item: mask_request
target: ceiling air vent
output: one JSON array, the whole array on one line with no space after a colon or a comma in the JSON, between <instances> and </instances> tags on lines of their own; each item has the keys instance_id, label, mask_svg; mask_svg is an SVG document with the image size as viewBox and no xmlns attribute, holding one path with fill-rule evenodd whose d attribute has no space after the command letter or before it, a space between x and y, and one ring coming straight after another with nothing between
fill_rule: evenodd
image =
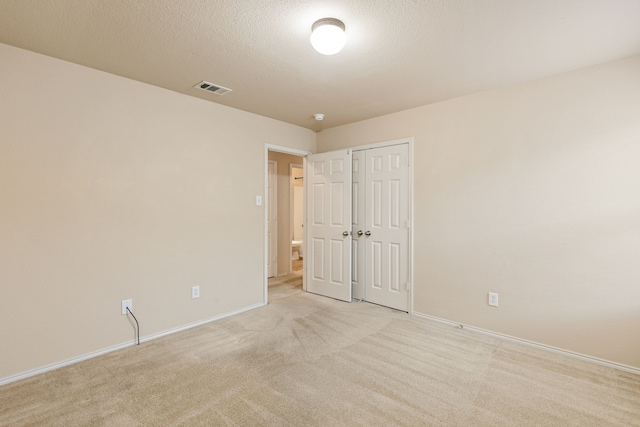
<instances>
[{"instance_id":1,"label":"ceiling air vent","mask_svg":"<svg viewBox=\"0 0 640 427\"><path fill-rule=\"evenodd\" d=\"M232 91L232 89L227 88L217 85L211 83L206 81L203 81L194 86L194 87L202 90L217 94L217 95L221 95L221 96L227 93Z\"/></svg>"}]
</instances>

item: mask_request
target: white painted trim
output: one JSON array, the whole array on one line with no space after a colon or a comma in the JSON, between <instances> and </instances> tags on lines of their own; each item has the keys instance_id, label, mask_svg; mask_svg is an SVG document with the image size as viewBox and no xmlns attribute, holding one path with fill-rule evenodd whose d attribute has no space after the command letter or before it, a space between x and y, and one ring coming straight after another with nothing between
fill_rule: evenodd
<instances>
[{"instance_id":1,"label":"white painted trim","mask_svg":"<svg viewBox=\"0 0 640 427\"><path fill-rule=\"evenodd\" d=\"M264 170L263 177L263 191L265 195L265 199L267 198L268 172L269 151L273 151L303 157L303 167L304 173L306 176L306 156L312 154L311 152L273 144L265 143L264 150L264 162L263 166ZM267 199L263 204L263 214L264 216L263 223L263 300L264 304L268 304L268 282L267 259L268 254L267 221L267 211L264 207L269 203ZM306 290L306 285L305 274L303 271L303 289Z\"/></svg>"},{"instance_id":2,"label":"white painted trim","mask_svg":"<svg viewBox=\"0 0 640 427\"><path fill-rule=\"evenodd\" d=\"M314 153L307 151L281 146L270 144L265 144L265 150L268 158L268 151L274 151L279 152L284 154L288 154L296 156L304 157Z\"/></svg>"},{"instance_id":3,"label":"white painted trim","mask_svg":"<svg viewBox=\"0 0 640 427\"><path fill-rule=\"evenodd\" d=\"M278 239L279 231L279 221L278 198L278 187L279 165L278 161L268 160L267 163L267 180L270 179L268 172L268 166L272 164L274 165L275 183L275 187L271 192L275 199L275 236L273 236L275 247L275 256L271 257L275 265L272 266L273 270L273 276L278 277L278 255L279 243ZM269 196L268 187L268 181L267 184L267 189L265 201L265 211L268 217L272 201ZM269 243L267 240L267 267L270 255L269 257ZM267 277L269 277L268 267L267 268ZM268 222L267 224L267 237L268 235Z\"/></svg>"},{"instance_id":4,"label":"white painted trim","mask_svg":"<svg viewBox=\"0 0 640 427\"><path fill-rule=\"evenodd\" d=\"M130 347L135 345L135 339L134 341L110 347L94 352L89 353L49 365L0 379L0 386L24 379L60 368L120 350ZM223 314L204 320L196 322L155 334L143 338L139 341L143 343L199 326L249 311L266 305L262 303L260 303Z\"/></svg>"},{"instance_id":5,"label":"white painted trim","mask_svg":"<svg viewBox=\"0 0 640 427\"><path fill-rule=\"evenodd\" d=\"M368 144L348 148L354 151L359 151L405 144L408 144L409 170L409 222L410 226L408 255L409 261L408 281L410 288L408 292L408 313L413 315L413 305L414 285L413 281L414 273L414 215L414 167L414 137L407 137L395 140ZM364 301L366 301L366 292Z\"/></svg>"},{"instance_id":6,"label":"white painted trim","mask_svg":"<svg viewBox=\"0 0 640 427\"><path fill-rule=\"evenodd\" d=\"M414 259L414 232L415 228L414 223L414 138L412 137L406 139L409 147L409 203L409 225L410 229L409 234L409 273L408 282L410 286L409 295L409 314L413 314L414 310L414 268L415 264Z\"/></svg>"},{"instance_id":7,"label":"white painted trim","mask_svg":"<svg viewBox=\"0 0 640 427\"><path fill-rule=\"evenodd\" d=\"M200 321L192 323L176 328L172 329L149 336L143 339L141 339L141 343L149 341L169 335L213 322L219 320L229 317L233 316L265 306L266 305L262 303L251 305L237 310Z\"/></svg>"},{"instance_id":8,"label":"white painted trim","mask_svg":"<svg viewBox=\"0 0 640 427\"><path fill-rule=\"evenodd\" d=\"M598 358L540 343L535 342L488 330L464 324L414 311L413 315L418 317L437 322L442 323L487 335L545 350L589 362L638 375L640 375L640 368L614 362Z\"/></svg>"},{"instance_id":9,"label":"white painted trim","mask_svg":"<svg viewBox=\"0 0 640 427\"><path fill-rule=\"evenodd\" d=\"M306 222L307 206L308 197L306 183L303 183L303 221ZM302 274L303 280L302 287L305 292L307 291L307 267L307 262L303 262L303 276ZM303 257L308 255L306 247L307 243L306 236L306 230L303 230ZM308 168L307 163L307 159L306 155L303 159L303 176L307 178L307 170Z\"/></svg>"},{"instance_id":10,"label":"white painted trim","mask_svg":"<svg viewBox=\"0 0 640 427\"><path fill-rule=\"evenodd\" d=\"M404 144L410 144L411 147L413 143L413 137L406 137L408 138L403 138L395 140L378 142L369 144L361 145L353 147L348 147L353 151L358 151L379 148Z\"/></svg>"}]
</instances>

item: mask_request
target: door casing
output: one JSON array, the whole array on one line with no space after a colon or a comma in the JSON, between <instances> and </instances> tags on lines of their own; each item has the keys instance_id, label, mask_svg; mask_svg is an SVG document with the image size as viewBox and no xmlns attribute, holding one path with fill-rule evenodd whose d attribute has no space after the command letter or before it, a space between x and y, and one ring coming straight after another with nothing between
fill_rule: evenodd
<instances>
[{"instance_id":1,"label":"door casing","mask_svg":"<svg viewBox=\"0 0 640 427\"><path fill-rule=\"evenodd\" d=\"M414 261L413 257L414 251L414 193L413 189L414 183L414 172L413 168L414 160L414 139L411 137L369 144L360 145L349 148L352 150L359 150L382 147L407 143L409 144L409 249L409 275L408 279L409 287L409 314L413 314L414 299L414 295L413 291L414 287L413 281L414 273ZM275 151L295 155L303 157L303 165L304 175L307 176L306 156L313 153L310 152L272 144L265 144L264 159L264 195L267 191L268 151ZM263 262L264 270L264 282L263 286L264 304L268 303L267 255L267 213L265 208L264 213L264 258ZM306 268L303 271L303 289L306 290ZM306 213L306 201L308 196L305 191L305 205L304 209Z\"/></svg>"},{"instance_id":2,"label":"door casing","mask_svg":"<svg viewBox=\"0 0 640 427\"><path fill-rule=\"evenodd\" d=\"M378 304L403 311L409 311L409 225L409 173L408 144L400 144L354 151L354 166L361 164L358 174L354 173L354 178L361 182L353 185L354 192L360 193L357 202L359 206L358 218L353 220L357 227L353 229L354 241L354 252L360 261L357 265L360 274L353 283L363 295L365 301Z\"/></svg>"},{"instance_id":3,"label":"door casing","mask_svg":"<svg viewBox=\"0 0 640 427\"><path fill-rule=\"evenodd\" d=\"M268 204L268 173L269 151L273 151L303 157L303 169L306 174L306 156L313 153L308 151L300 150L278 145L265 143L264 150L263 170L264 168L263 181L264 185L263 190L263 202L262 206L263 210L263 290L263 304L268 304L268 272L267 268L268 244L267 228L268 224L267 208ZM303 289L305 289L305 279L303 273Z\"/></svg>"},{"instance_id":4,"label":"door casing","mask_svg":"<svg viewBox=\"0 0 640 427\"><path fill-rule=\"evenodd\" d=\"M267 194L266 198L267 222L267 277L274 277L278 275L278 219L277 202L278 170L278 162L270 160L268 162Z\"/></svg>"},{"instance_id":5,"label":"door casing","mask_svg":"<svg viewBox=\"0 0 640 427\"><path fill-rule=\"evenodd\" d=\"M350 148L353 158L353 168L359 167L363 171L368 153L372 155L390 151L384 149L402 145L406 147L406 151L402 150L402 168L407 167L401 175L406 177L406 189L402 191L406 196L406 201L403 205L402 226L402 237L394 243L400 243L403 262L402 273L400 277L401 295L393 296L395 292L390 286L388 305L381 301L378 290L371 289L379 295L375 299L373 293L370 299L366 297L364 277L371 277L373 264L371 264L372 259L368 259L366 275L364 267L364 247L373 241L364 237L358 238L356 234L365 224L358 224L357 208L363 206L364 194L366 184L364 180L365 174L360 175L362 182L358 182L357 174L353 173L352 186L351 208L355 213L352 218L351 238L352 246L351 256L352 258L351 269L354 273L352 277L352 297L358 300L364 297L368 301L377 303L412 313L413 309L413 248L413 174L412 166L413 141L411 138L404 139L360 146ZM313 260L309 260L305 267L308 276ZM341 153L341 149L320 154ZM304 242L310 242L310 236L306 236ZM373 253L369 247L367 258ZM384 247L384 242L380 241L376 243L383 245L377 247ZM376 233L372 230L372 240ZM311 191L306 191L310 198ZM312 208L308 204L307 211ZM361 259L357 262L358 254ZM406 250L406 263L404 254ZM310 203L309 197L306 203ZM311 231L307 229L305 233Z\"/></svg>"}]
</instances>

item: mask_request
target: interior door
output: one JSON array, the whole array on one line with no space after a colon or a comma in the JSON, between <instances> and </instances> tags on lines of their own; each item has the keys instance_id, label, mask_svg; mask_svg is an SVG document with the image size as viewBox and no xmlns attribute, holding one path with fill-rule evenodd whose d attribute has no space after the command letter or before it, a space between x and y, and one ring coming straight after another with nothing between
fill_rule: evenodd
<instances>
[{"instance_id":1,"label":"interior door","mask_svg":"<svg viewBox=\"0 0 640 427\"><path fill-rule=\"evenodd\" d=\"M305 178L306 183L307 205L305 225L305 234L306 249L305 262L307 291L337 299L350 302L352 298L351 275L351 223L352 219L351 204L352 159L350 151L345 150L307 156L307 170Z\"/></svg>"},{"instance_id":2,"label":"interior door","mask_svg":"<svg viewBox=\"0 0 640 427\"><path fill-rule=\"evenodd\" d=\"M268 161L268 166L267 199L268 204L267 209L267 246L268 250L267 263L267 277L274 277L277 273L277 201L277 161Z\"/></svg>"},{"instance_id":3,"label":"interior door","mask_svg":"<svg viewBox=\"0 0 640 427\"><path fill-rule=\"evenodd\" d=\"M364 236L366 244L366 287L365 292L367 301L408 312L409 232L409 179L408 144L366 150L366 168L365 172L366 186L365 231Z\"/></svg>"},{"instance_id":4,"label":"interior door","mask_svg":"<svg viewBox=\"0 0 640 427\"><path fill-rule=\"evenodd\" d=\"M352 152L352 286L353 298L360 300L365 299L365 270L366 248L364 234L366 229L365 220L365 181L365 151L361 150Z\"/></svg>"}]
</instances>

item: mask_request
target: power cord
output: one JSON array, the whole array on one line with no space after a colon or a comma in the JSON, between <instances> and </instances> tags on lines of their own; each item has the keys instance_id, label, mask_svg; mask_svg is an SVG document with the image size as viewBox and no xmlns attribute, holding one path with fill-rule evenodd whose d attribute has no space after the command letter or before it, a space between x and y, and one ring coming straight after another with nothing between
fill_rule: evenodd
<instances>
[{"instance_id":1,"label":"power cord","mask_svg":"<svg viewBox=\"0 0 640 427\"><path fill-rule=\"evenodd\" d=\"M130 307L126 307L126 310L131 314L135 321L137 326L136 328L137 334L137 345L140 345L140 329L139 324L137 319L130 309L128 308Z\"/></svg>"}]
</instances>

